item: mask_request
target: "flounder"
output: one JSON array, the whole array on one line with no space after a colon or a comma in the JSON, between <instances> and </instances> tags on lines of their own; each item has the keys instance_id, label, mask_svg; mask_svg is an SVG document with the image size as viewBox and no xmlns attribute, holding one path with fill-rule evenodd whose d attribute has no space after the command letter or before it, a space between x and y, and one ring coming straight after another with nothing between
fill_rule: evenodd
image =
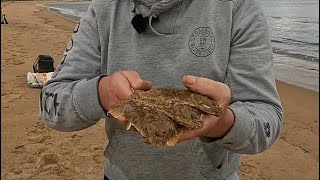
<instances>
[{"instance_id":1,"label":"flounder","mask_svg":"<svg viewBox=\"0 0 320 180\"><path fill-rule=\"evenodd\" d=\"M212 115L220 117L222 113L222 108L214 101L206 96L195 93L188 90L180 89L158 88L153 88L149 91L135 90L133 93L128 99L122 101L116 106L109 110L109 112L115 119L123 115L137 130L143 136L152 144L159 147L166 146L174 146L177 142L181 134L184 129L196 129L201 128L206 117Z\"/></svg>"}]
</instances>

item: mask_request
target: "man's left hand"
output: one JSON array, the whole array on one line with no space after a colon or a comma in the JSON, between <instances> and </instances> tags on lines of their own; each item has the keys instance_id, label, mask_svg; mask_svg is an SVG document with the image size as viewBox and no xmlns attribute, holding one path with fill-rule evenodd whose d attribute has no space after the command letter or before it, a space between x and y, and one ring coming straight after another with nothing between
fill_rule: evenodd
<instances>
[{"instance_id":1,"label":"man's left hand","mask_svg":"<svg viewBox=\"0 0 320 180\"><path fill-rule=\"evenodd\" d=\"M222 107L222 117L210 116L205 120L202 128L194 130L185 130L179 139L179 142L198 137L204 136L209 137L220 138L226 135L229 131L233 125L234 121L234 116L232 111L228 107L231 97L231 91L229 87L225 84L205 78L187 75L185 75L182 80L185 86L190 90L194 92L208 97L217 102L220 107Z\"/></svg>"}]
</instances>

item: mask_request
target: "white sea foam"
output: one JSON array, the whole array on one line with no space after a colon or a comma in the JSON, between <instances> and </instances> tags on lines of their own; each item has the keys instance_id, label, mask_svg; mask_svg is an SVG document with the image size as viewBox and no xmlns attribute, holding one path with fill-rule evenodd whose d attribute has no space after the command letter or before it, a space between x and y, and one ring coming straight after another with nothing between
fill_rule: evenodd
<instances>
[{"instance_id":1,"label":"white sea foam","mask_svg":"<svg viewBox=\"0 0 320 180\"><path fill-rule=\"evenodd\" d=\"M279 80L292 84L299 86L319 92L319 64L314 62L302 61L298 59L292 58L290 58L284 55L275 55L274 62L274 70L276 79Z\"/></svg>"},{"instance_id":2,"label":"white sea foam","mask_svg":"<svg viewBox=\"0 0 320 180\"><path fill-rule=\"evenodd\" d=\"M50 4L46 5L48 4L39 4L39 6L48 8L53 9L58 11L62 14L69 15L77 17L79 17L83 16L85 12L82 12L77 9L74 9L62 7L58 7L50 6Z\"/></svg>"}]
</instances>

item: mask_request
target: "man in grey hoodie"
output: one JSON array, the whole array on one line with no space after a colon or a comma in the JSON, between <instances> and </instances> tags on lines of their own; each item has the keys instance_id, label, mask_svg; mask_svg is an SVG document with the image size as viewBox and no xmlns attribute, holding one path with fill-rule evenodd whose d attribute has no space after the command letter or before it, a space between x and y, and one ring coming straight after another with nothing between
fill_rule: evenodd
<instances>
[{"instance_id":1,"label":"man in grey hoodie","mask_svg":"<svg viewBox=\"0 0 320 180\"><path fill-rule=\"evenodd\" d=\"M60 131L76 131L90 127L103 118L105 119L106 132L109 140L105 153L106 159L105 176L112 180L163 179L203 180L208 179L239 179L236 171L240 164L240 154L254 154L262 152L271 146L279 135L283 118L283 113L276 87L273 69L273 61L270 37L266 20L260 7L255 0L94 0L74 30L72 37L65 51L64 56L53 77L43 88L40 99L41 115L48 126ZM132 130L126 131L126 119L117 120L108 116L106 112L121 100L127 98L132 92L130 88L148 90L152 87L186 88L214 99L224 108L224 114L220 119L213 117L206 119L203 129L185 132L180 139L180 143L173 147L158 148L145 144L140 134Z\"/></svg>"}]
</instances>

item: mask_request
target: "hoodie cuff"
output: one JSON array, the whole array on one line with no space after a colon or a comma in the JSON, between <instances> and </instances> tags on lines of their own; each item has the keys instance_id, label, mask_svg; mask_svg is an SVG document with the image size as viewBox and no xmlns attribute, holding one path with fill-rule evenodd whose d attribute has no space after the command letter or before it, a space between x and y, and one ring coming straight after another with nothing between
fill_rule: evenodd
<instances>
[{"instance_id":1,"label":"hoodie cuff","mask_svg":"<svg viewBox=\"0 0 320 180\"><path fill-rule=\"evenodd\" d=\"M229 105L229 109L234 113L235 119L234 123L232 127L228 133L221 139L215 141L217 144L234 151L241 149L249 145L252 138L253 138L256 131L256 124L255 124L253 119L250 115L250 114L245 108L235 104Z\"/></svg>"},{"instance_id":2,"label":"hoodie cuff","mask_svg":"<svg viewBox=\"0 0 320 180\"><path fill-rule=\"evenodd\" d=\"M89 121L97 121L103 118L107 117L107 115L102 106L100 102L98 91L98 85L100 78L104 77L106 75L102 75L87 81L80 81L77 85L74 90L74 105L78 113L82 119Z\"/></svg>"}]
</instances>

